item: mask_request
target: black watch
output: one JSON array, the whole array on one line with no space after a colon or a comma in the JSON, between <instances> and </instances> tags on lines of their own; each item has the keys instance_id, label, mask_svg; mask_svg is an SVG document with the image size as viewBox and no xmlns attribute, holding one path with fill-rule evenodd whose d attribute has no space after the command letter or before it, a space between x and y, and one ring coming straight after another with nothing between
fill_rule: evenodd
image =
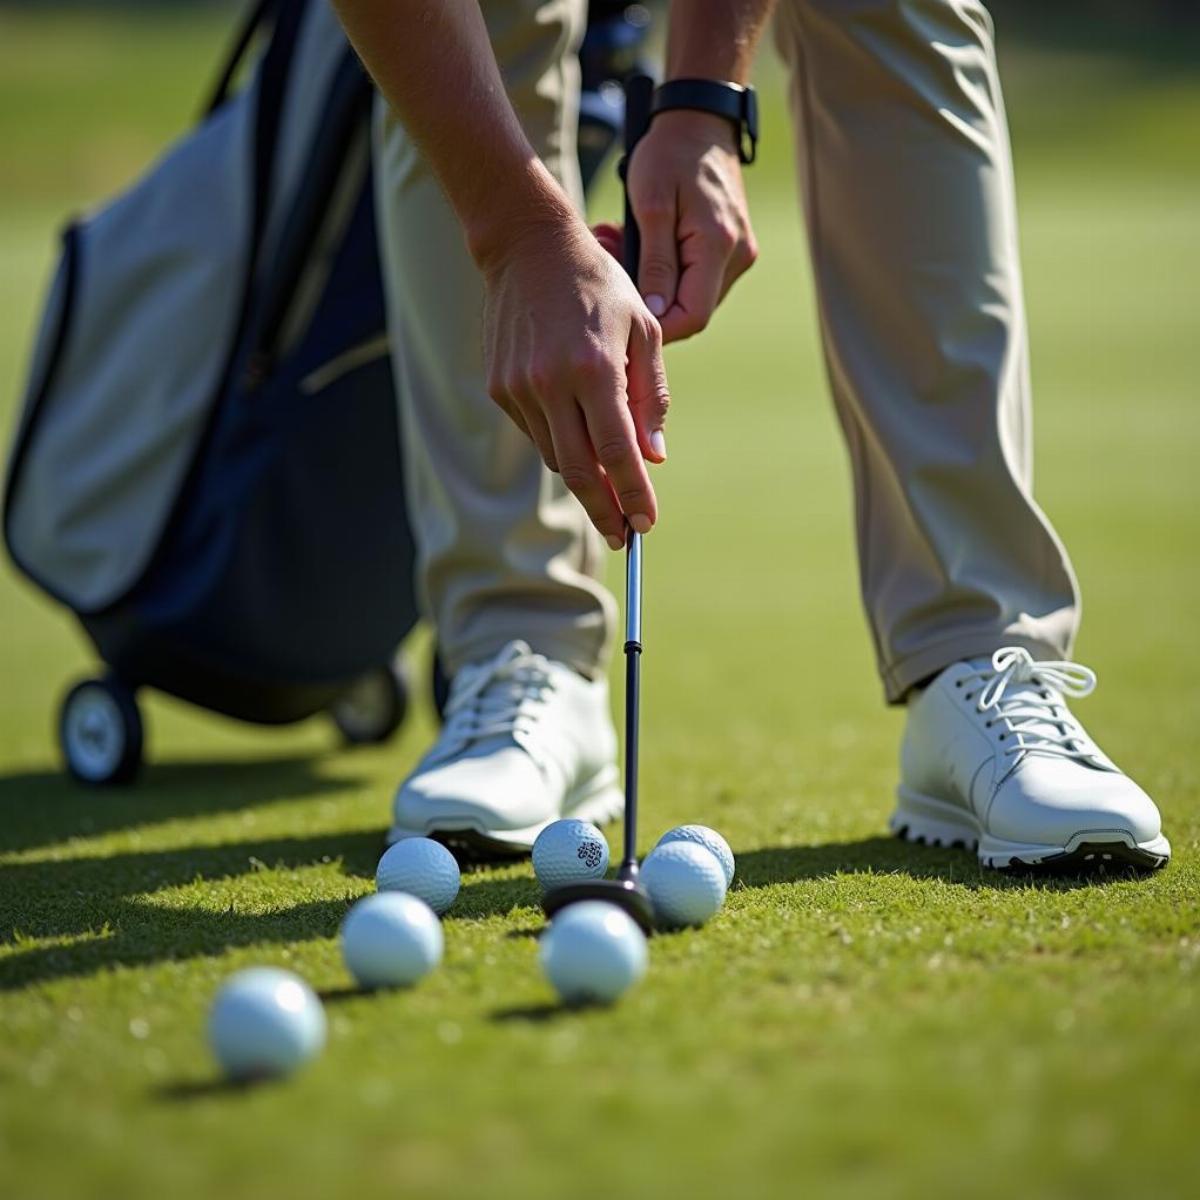
<instances>
[{"instance_id":1,"label":"black watch","mask_svg":"<svg viewBox=\"0 0 1200 1200\"><path fill-rule=\"evenodd\" d=\"M655 90L651 106L650 118L661 112L682 109L701 111L727 118L734 124L739 158L744 165L755 161L758 136L758 118L756 92L752 86L744 86L729 82L695 78L681 78L665 82Z\"/></svg>"}]
</instances>

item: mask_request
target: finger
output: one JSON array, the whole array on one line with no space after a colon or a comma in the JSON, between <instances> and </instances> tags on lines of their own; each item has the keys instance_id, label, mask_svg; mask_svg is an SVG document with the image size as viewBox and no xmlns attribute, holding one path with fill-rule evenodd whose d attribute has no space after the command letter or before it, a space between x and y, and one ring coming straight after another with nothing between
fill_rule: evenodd
<instances>
[{"instance_id":1,"label":"finger","mask_svg":"<svg viewBox=\"0 0 1200 1200\"><path fill-rule=\"evenodd\" d=\"M662 354L662 333L657 323L646 322L632 326L628 352L628 378L629 404L642 454L652 462L660 463L666 460L665 424L670 401L667 379Z\"/></svg>"},{"instance_id":2,"label":"finger","mask_svg":"<svg viewBox=\"0 0 1200 1200\"><path fill-rule=\"evenodd\" d=\"M631 414L624 371L598 368L590 380L584 380L578 398L595 458L605 473L621 509L633 530L647 534L657 518L656 498L648 475Z\"/></svg>"},{"instance_id":3,"label":"finger","mask_svg":"<svg viewBox=\"0 0 1200 1200\"><path fill-rule=\"evenodd\" d=\"M754 234L749 230L739 242L727 264L717 305L723 303L734 283L754 265L758 258L758 247Z\"/></svg>"},{"instance_id":4,"label":"finger","mask_svg":"<svg viewBox=\"0 0 1200 1200\"><path fill-rule=\"evenodd\" d=\"M548 468L555 473L559 470L558 460L551 433L543 411L530 394L518 392L515 398L515 406L521 418L521 423Z\"/></svg>"},{"instance_id":5,"label":"finger","mask_svg":"<svg viewBox=\"0 0 1200 1200\"><path fill-rule=\"evenodd\" d=\"M489 396L525 435L533 440L528 425L512 391L500 372L495 372L489 378L487 388Z\"/></svg>"},{"instance_id":6,"label":"finger","mask_svg":"<svg viewBox=\"0 0 1200 1200\"><path fill-rule=\"evenodd\" d=\"M582 414L576 404L555 406L551 420L551 433L563 483L579 500L594 525L613 550L621 549L625 542L625 521L612 488L597 464Z\"/></svg>"},{"instance_id":7,"label":"finger","mask_svg":"<svg viewBox=\"0 0 1200 1200\"><path fill-rule=\"evenodd\" d=\"M677 241L677 202L673 192L659 191L633 197L634 209L641 237L637 284L647 306L656 317L660 317L670 309L676 297L679 275L679 265Z\"/></svg>"},{"instance_id":8,"label":"finger","mask_svg":"<svg viewBox=\"0 0 1200 1200\"><path fill-rule=\"evenodd\" d=\"M736 235L721 226L715 226L690 235L681 246L682 269L675 303L661 318L664 341L669 342L692 336L706 327L721 298L727 266L737 242Z\"/></svg>"},{"instance_id":9,"label":"finger","mask_svg":"<svg viewBox=\"0 0 1200 1200\"><path fill-rule=\"evenodd\" d=\"M592 232L605 251L620 262L623 255L623 227L609 223L601 223L592 227Z\"/></svg>"}]
</instances>

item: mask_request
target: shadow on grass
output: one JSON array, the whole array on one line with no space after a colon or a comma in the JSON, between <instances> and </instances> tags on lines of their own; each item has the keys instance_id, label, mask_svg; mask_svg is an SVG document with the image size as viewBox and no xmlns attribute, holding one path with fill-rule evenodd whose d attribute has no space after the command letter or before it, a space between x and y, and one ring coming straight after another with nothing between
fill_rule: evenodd
<instances>
[{"instance_id":1,"label":"shadow on grass","mask_svg":"<svg viewBox=\"0 0 1200 1200\"><path fill-rule=\"evenodd\" d=\"M903 874L917 879L938 880L973 889L1016 890L1034 888L1052 891L1068 891L1137 877L1136 872L1116 868L1105 873L1011 874L982 868L973 853L964 850L928 847L892 837L877 836L856 841L762 849L737 853L737 879L741 886L752 888L852 874Z\"/></svg>"},{"instance_id":2,"label":"shadow on grass","mask_svg":"<svg viewBox=\"0 0 1200 1200\"><path fill-rule=\"evenodd\" d=\"M167 909L140 899L120 899L104 905L97 913L97 935L94 939L75 944L38 947L8 956L0 964L0 992L17 991L30 985L65 978L88 976L116 966L138 966L217 955L233 947L263 944L287 945L336 935L352 899L308 902L266 913L242 914L232 910Z\"/></svg>"},{"instance_id":3,"label":"shadow on grass","mask_svg":"<svg viewBox=\"0 0 1200 1200\"><path fill-rule=\"evenodd\" d=\"M136 784L126 788L94 789L79 785L60 771L39 771L0 775L0 853L16 852L54 845L74 837L89 837L169 820L240 811L269 804L342 791L361 782L353 778L322 776L316 769L319 759L307 755L254 761L210 761L180 762L150 766Z\"/></svg>"},{"instance_id":4,"label":"shadow on grass","mask_svg":"<svg viewBox=\"0 0 1200 1200\"><path fill-rule=\"evenodd\" d=\"M220 953L229 948L260 943L283 944L334 936L353 898L317 901L263 913L168 907L150 898L154 893L200 881L235 878L265 868L297 868L339 860L347 878L372 878L382 842L378 833L369 831L336 835L267 839L169 850L0 865L0 939L91 937L79 944L38 947L14 953L0 961L0 993L63 977L85 976L112 966L140 965Z\"/></svg>"},{"instance_id":5,"label":"shadow on grass","mask_svg":"<svg viewBox=\"0 0 1200 1200\"><path fill-rule=\"evenodd\" d=\"M491 1013L489 1018L492 1022L501 1024L516 1023L545 1024L572 1014L587 1010L587 1006L569 1006L553 1003L540 1003L531 1005L501 1008Z\"/></svg>"},{"instance_id":6,"label":"shadow on grass","mask_svg":"<svg viewBox=\"0 0 1200 1200\"><path fill-rule=\"evenodd\" d=\"M542 890L535 880L526 878L510 879L477 879L466 873L460 892L448 916L458 920L477 920L506 915L517 909L532 908L540 910Z\"/></svg>"},{"instance_id":7,"label":"shadow on grass","mask_svg":"<svg viewBox=\"0 0 1200 1200\"><path fill-rule=\"evenodd\" d=\"M159 1100L176 1103L187 1103L214 1097L250 1094L279 1085L283 1080L276 1078L267 1078L242 1080L218 1077L212 1079L189 1081L179 1081L168 1083L153 1090Z\"/></svg>"}]
</instances>

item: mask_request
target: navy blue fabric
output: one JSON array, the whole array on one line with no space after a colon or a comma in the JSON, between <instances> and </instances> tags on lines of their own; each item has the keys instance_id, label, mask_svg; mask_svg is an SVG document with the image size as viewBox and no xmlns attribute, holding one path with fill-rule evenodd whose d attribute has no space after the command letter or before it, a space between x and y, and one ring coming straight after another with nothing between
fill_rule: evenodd
<instances>
[{"instance_id":1,"label":"navy blue fabric","mask_svg":"<svg viewBox=\"0 0 1200 1200\"><path fill-rule=\"evenodd\" d=\"M157 672L135 643L146 636L252 680L341 685L387 660L417 619L413 590L413 544L405 512L398 424L390 359L385 355L349 372L313 396L299 385L312 370L384 332L385 312L375 237L372 185L368 179L305 336L258 387L247 390L243 373L236 371L186 495L151 570L120 610L86 622L106 659L137 682L164 686L172 664Z\"/></svg>"}]
</instances>

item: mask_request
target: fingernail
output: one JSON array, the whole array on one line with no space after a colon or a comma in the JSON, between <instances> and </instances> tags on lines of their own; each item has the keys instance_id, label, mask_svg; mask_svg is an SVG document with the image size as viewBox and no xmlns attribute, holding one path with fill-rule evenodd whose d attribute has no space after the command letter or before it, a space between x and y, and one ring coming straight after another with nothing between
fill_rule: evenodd
<instances>
[{"instance_id":1,"label":"fingernail","mask_svg":"<svg viewBox=\"0 0 1200 1200\"><path fill-rule=\"evenodd\" d=\"M652 314L660 318L666 310L667 305L665 299L661 296L656 294L652 294L645 297L645 301Z\"/></svg>"},{"instance_id":2,"label":"fingernail","mask_svg":"<svg viewBox=\"0 0 1200 1200\"><path fill-rule=\"evenodd\" d=\"M651 528L651 522L648 516L640 513L636 513L628 516L629 523L636 533L644 535L648 533Z\"/></svg>"},{"instance_id":3,"label":"fingernail","mask_svg":"<svg viewBox=\"0 0 1200 1200\"><path fill-rule=\"evenodd\" d=\"M660 458L665 459L667 454L664 432L660 430L655 430L650 433L649 438L649 444L656 455Z\"/></svg>"},{"instance_id":4,"label":"fingernail","mask_svg":"<svg viewBox=\"0 0 1200 1200\"><path fill-rule=\"evenodd\" d=\"M624 540L619 536L614 534L606 535L606 539L609 546L613 551L618 551L624 548Z\"/></svg>"}]
</instances>

